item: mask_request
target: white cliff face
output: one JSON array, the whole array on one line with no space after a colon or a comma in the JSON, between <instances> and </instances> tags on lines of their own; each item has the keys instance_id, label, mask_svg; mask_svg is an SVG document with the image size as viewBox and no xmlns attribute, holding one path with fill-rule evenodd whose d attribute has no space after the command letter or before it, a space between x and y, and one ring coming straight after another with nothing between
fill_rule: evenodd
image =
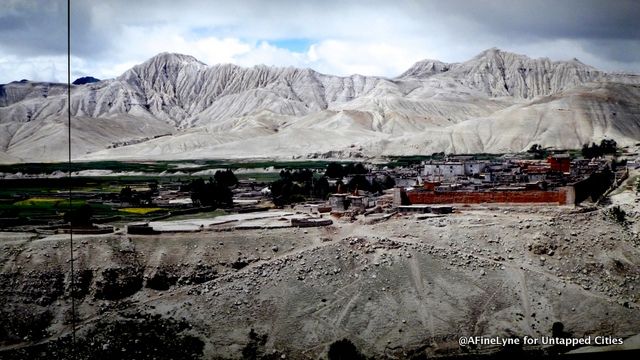
<instances>
[{"instance_id":1,"label":"white cliff face","mask_svg":"<svg viewBox=\"0 0 640 360\"><path fill-rule=\"evenodd\" d=\"M78 159L174 159L204 157L372 156L390 154L414 154L438 152L488 152L521 151L534 143L561 148L576 148L586 143L610 136L622 144L640 141L639 76L604 73L577 61L555 62L490 49L463 63L447 64L433 60L420 61L396 79L356 75L341 77L322 74L306 69L259 66L245 68L230 64L208 66L187 55L162 53L127 71L118 78L72 87L71 103L72 121L72 157ZM18 82L0 86L0 161L61 161L67 158L67 97L65 84Z\"/></svg>"},{"instance_id":2,"label":"white cliff face","mask_svg":"<svg viewBox=\"0 0 640 360\"><path fill-rule=\"evenodd\" d=\"M493 48L485 51L465 63L445 64L433 61L419 62L398 78L422 78L433 77L439 80L456 82L472 89L476 89L490 97L509 96L517 98L530 99L534 97L555 94L572 87L588 82L601 80L606 78L606 74L575 59L568 61L553 62L546 58L534 59Z\"/></svg>"}]
</instances>

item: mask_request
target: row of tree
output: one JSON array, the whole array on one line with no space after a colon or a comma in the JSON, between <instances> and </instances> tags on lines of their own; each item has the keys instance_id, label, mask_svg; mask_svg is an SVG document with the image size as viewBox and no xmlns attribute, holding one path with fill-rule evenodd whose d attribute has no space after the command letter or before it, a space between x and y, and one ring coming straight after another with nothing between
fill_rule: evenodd
<instances>
[{"instance_id":1,"label":"row of tree","mask_svg":"<svg viewBox=\"0 0 640 360\"><path fill-rule=\"evenodd\" d=\"M365 175L369 172L362 163L350 163L343 165L339 163L329 163L323 176L311 170L305 169L292 171L288 170L282 170L279 175L279 179L273 182L269 186L274 203L279 206L292 203L304 201L311 198L320 199L326 199L331 192L353 192L357 190L379 193L396 185L392 176L387 175L383 178L373 178L370 182ZM238 185L238 180L232 170L228 169L223 171L218 171L207 181L201 178L192 180L188 183L181 186L181 191L189 191L194 206L228 207L233 204L231 187ZM139 192L126 185L120 192L120 201L135 204L152 204L152 195L157 193L157 183L153 183L150 191ZM329 178L338 179L332 186L329 182ZM351 177L347 183L343 182L344 177Z\"/></svg>"},{"instance_id":2,"label":"row of tree","mask_svg":"<svg viewBox=\"0 0 640 360\"><path fill-rule=\"evenodd\" d=\"M369 172L366 168L362 163L348 163L344 165L337 163L333 162L329 163L325 172L325 176L335 179L344 177L350 175L366 174Z\"/></svg>"},{"instance_id":3,"label":"row of tree","mask_svg":"<svg viewBox=\"0 0 640 360\"><path fill-rule=\"evenodd\" d=\"M364 174L358 174L351 176L350 180L345 184L342 180L342 176L332 186L329 182L327 173L331 173L328 168L324 175L319 177L310 170L297 170L293 172L286 170L280 171L280 178L270 184L271 194L275 205L279 206L304 201L308 198L326 199L330 193L341 192L347 193L359 190L376 193L381 193L385 190L395 186L395 180L387 174L383 179L373 178L370 182Z\"/></svg>"},{"instance_id":4,"label":"row of tree","mask_svg":"<svg viewBox=\"0 0 640 360\"><path fill-rule=\"evenodd\" d=\"M200 179L195 179L181 186L181 191L186 191L190 192L193 204L197 206L230 206L232 203L232 193L230 188L238 184L238 180L234 173L229 169L223 171L219 170L207 181ZM148 191L138 191L128 186L122 188L119 195L120 202L128 203L133 205L152 204L153 200L153 196L158 194L158 186L157 182L150 182Z\"/></svg>"},{"instance_id":5,"label":"row of tree","mask_svg":"<svg viewBox=\"0 0 640 360\"><path fill-rule=\"evenodd\" d=\"M584 158L590 159L600 157L606 154L616 154L617 148L617 144L615 140L611 139L603 139L599 144L593 143L590 145L585 143L582 148L581 153ZM545 159L548 155L548 151L539 144L533 144L527 151L528 153L533 154L535 159Z\"/></svg>"},{"instance_id":6,"label":"row of tree","mask_svg":"<svg viewBox=\"0 0 640 360\"><path fill-rule=\"evenodd\" d=\"M206 183L205 180L200 178L192 180L189 184L182 186L181 190L190 192L191 198L194 206L230 207L233 203L233 195L230 188L238 184L237 178L230 169L223 171L217 171Z\"/></svg>"},{"instance_id":7,"label":"row of tree","mask_svg":"<svg viewBox=\"0 0 640 360\"><path fill-rule=\"evenodd\" d=\"M617 150L617 144L615 140L611 139L603 139L600 144L592 143L592 145L584 144L581 152L584 157L589 159L598 157L602 156L606 154L615 154Z\"/></svg>"},{"instance_id":8,"label":"row of tree","mask_svg":"<svg viewBox=\"0 0 640 360\"><path fill-rule=\"evenodd\" d=\"M305 169L292 172L283 169L280 173L280 178L270 184L271 195L275 206L281 206L287 204L305 201L306 197L325 198L332 191L326 176L322 176L318 178L314 178L314 174L311 170Z\"/></svg>"}]
</instances>

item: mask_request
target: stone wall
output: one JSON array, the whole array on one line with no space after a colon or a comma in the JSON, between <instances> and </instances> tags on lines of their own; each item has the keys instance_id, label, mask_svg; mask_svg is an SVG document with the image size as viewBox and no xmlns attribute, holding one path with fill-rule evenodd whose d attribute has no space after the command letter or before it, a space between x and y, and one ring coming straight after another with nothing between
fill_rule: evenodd
<instances>
[{"instance_id":1,"label":"stone wall","mask_svg":"<svg viewBox=\"0 0 640 360\"><path fill-rule=\"evenodd\" d=\"M568 196L568 189L563 188L555 191L529 190L507 191L455 191L447 192L415 191L407 192L407 196L411 204L454 204L458 203L463 204L498 203L541 203L563 205L567 204L571 205L574 201L572 196Z\"/></svg>"}]
</instances>

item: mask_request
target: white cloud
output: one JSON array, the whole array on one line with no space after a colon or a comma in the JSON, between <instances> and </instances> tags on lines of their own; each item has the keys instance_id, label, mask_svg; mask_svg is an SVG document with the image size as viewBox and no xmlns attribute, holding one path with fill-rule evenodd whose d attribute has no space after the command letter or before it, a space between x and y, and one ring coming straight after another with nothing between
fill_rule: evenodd
<instances>
[{"instance_id":1,"label":"white cloud","mask_svg":"<svg viewBox=\"0 0 640 360\"><path fill-rule=\"evenodd\" d=\"M67 56L48 56L23 58L11 55L0 57L0 84L6 83L23 79L38 81L66 82L67 78Z\"/></svg>"},{"instance_id":2,"label":"white cloud","mask_svg":"<svg viewBox=\"0 0 640 360\"><path fill-rule=\"evenodd\" d=\"M428 55L424 51L412 49L380 42L363 42L332 40L327 40L313 45L308 53L308 57L313 67L322 72L343 75L357 74L366 75L375 75L391 77L398 75L407 69L414 63Z\"/></svg>"},{"instance_id":3,"label":"white cloud","mask_svg":"<svg viewBox=\"0 0 640 360\"><path fill-rule=\"evenodd\" d=\"M249 52L253 46L236 38L200 37L188 37L182 29L171 26L154 27L150 28L135 26L127 26L123 32L123 38L128 40L118 45L118 50L129 58L133 57L140 62L162 52L173 52L191 55L208 64L232 62L236 56Z\"/></svg>"},{"instance_id":4,"label":"white cloud","mask_svg":"<svg viewBox=\"0 0 640 360\"><path fill-rule=\"evenodd\" d=\"M237 56L232 60L237 64L243 66L252 66L258 64L263 64L273 66L284 66L305 67L309 65L308 55L302 52L297 52L282 48L272 45L265 41L261 41L257 46L253 46L250 51Z\"/></svg>"},{"instance_id":5,"label":"white cloud","mask_svg":"<svg viewBox=\"0 0 640 360\"><path fill-rule=\"evenodd\" d=\"M550 0L512 5L509 1L473 2L451 0L444 3L435 0L359 1L240 0L236 1L202 0L165 1L157 0L112 0L108 1L77 1L74 6L72 26L73 77L91 75L100 78L111 78L161 52L169 51L192 55L210 65L218 63L234 63L245 66L260 64L283 66L310 67L321 72L339 75L358 73L365 75L396 76L404 71L416 61L428 58L451 62L464 61L492 46L537 57L546 56L556 60L577 57L584 62L606 70L639 70L640 52L636 21L630 13L639 6L632 1L609 3L593 0L582 6L578 0L557 3ZM7 9L0 15L0 55L0 83L23 78L54 81L66 81L66 35L60 28L65 9L61 0L23 0L3 4ZM276 45L287 39L304 39L313 43L309 49L293 51ZM581 14L579 21L564 21L577 13ZM617 37L627 42L610 41L606 36Z\"/></svg>"}]
</instances>

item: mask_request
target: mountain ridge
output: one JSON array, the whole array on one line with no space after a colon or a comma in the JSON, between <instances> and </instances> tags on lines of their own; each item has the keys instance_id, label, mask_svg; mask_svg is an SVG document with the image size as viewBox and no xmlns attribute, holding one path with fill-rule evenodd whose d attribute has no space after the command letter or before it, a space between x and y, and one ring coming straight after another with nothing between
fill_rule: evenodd
<instances>
[{"instance_id":1,"label":"mountain ridge","mask_svg":"<svg viewBox=\"0 0 640 360\"><path fill-rule=\"evenodd\" d=\"M196 153L205 157L265 155L285 157L315 156L319 153L353 155L354 144L363 156L396 155L445 151L520 151L533 141L551 146L570 145L612 135L621 137L621 143L630 143L640 139L637 86L640 82L637 75L609 74L575 60L553 62L547 58L535 59L493 48L482 52L466 62L449 64L436 60L420 60L396 78L362 75L338 76L323 74L312 69L258 65L249 68L230 64L207 65L189 55L162 52L113 79L72 87L71 110L77 122L76 130L85 137L82 141L72 138L72 153L76 159L147 158L187 158ZM67 104L66 88L59 84L16 82L0 86L0 151L5 153L0 159L21 159L25 161L53 161L66 158L66 146L52 145L50 140L62 141L58 134L64 133ZM589 135L585 132L557 129L554 120L567 118L549 103L566 108L578 122L568 122L574 127L593 128L596 123L607 123L605 130ZM542 132L532 139L528 123L521 120L530 117L532 112L556 132ZM500 123L508 139L496 142L494 138L463 135L468 132L483 133L481 127L493 128ZM29 143L41 146L46 144L47 151L28 151ZM561 102L547 101L545 107L535 103L556 99ZM521 118L502 119L505 113ZM174 135L152 140L156 135ZM622 127L630 131L619 135ZM115 143L133 145L113 147Z\"/></svg>"}]
</instances>

